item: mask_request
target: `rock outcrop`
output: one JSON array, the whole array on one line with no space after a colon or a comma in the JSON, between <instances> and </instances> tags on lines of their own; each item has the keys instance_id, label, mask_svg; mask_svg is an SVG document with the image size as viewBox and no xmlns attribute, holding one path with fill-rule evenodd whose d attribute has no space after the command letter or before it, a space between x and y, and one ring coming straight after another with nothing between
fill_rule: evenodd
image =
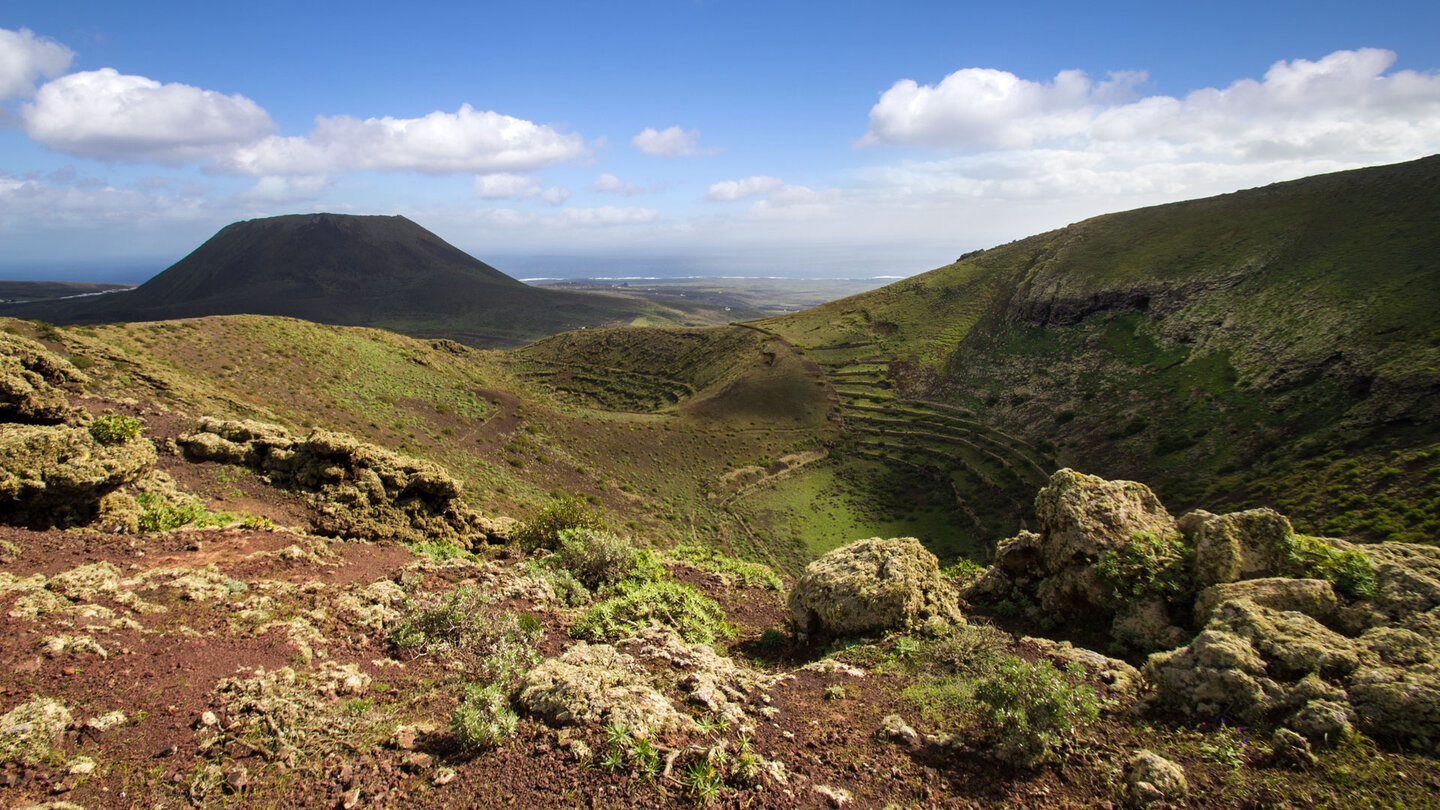
<instances>
[{"instance_id":1,"label":"rock outcrop","mask_svg":"<svg viewBox=\"0 0 1440 810\"><path fill-rule=\"evenodd\" d=\"M1130 481L1111 481L1063 468L1052 475L1048 484L1035 498L1036 518L1040 528L1040 555L1046 571L1060 572L1074 565L1083 565L1107 552L1129 544L1136 534L1169 535L1177 531L1175 521L1151 490L1143 484Z\"/></svg>"},{"instance_id":2,"label":"rock outcrop","mask_svg":"<svg viewBox=\"0 0 1440 810\"><path fill-rule=\"evenodd\" d=\"M65 392L74 391L87 379L68 362L53 354L38 342L15 335L0 332L0 422L39 424L54 424L83 421L87 418L84 410L70 404Z\"/></svg>"},{"instance_id":3,"label":"rock outcrop","mask_svg":"<svg viewBox=\"0 0 1440 810\"><path fill-rule=\"evenodd\" d=\"M157 458L153 444L137 434L139 423L134 421L134 430L111 430L113 416L93 420L87 410L70 402L86 378L67 361L54 354L38 342L6 333L0 333L0 440L0 512L5 521L25 524L37 528L80 525L95 519L103 499L152 470Z\"/></svg>"},{"instance_id":4,"label":"rock outcrop","mask_svg":"<svg viewBox=\"0 0 1440 810\"><path fill-rule=\"evenodd\" d=\"M919 627L932 623L943 625L964 623L956 592L941 575L937 559L914 538L870 538L833 550L809 565L789 596L790 621L798 634L839 637Z\"/></svg>"},{"instance_id":5,"label":"rock outcrop","mask_svg":"<svg viewBox=\"0 0 1440 810\"><path fill-rule=\"evenodd\" d=\"M149 440L138 436L116 443L100 442L86 428L68 425L7 425L0 437L0 507L18 521L41 526L86 523L95 517L102 498L149 471L156 462L156 450Z\"/></svg>"},{"instance_id":6,"label":"rock outcrop","mask_svg":"<svg viewBox=\"0 0 1440 810\"><path fill-rule=\"evenodd\" d=\"M1073 625L1088 616L1108 621L1111 637L1127 646L1156 649L1144 668L1148 706L1199 719L1221 719L1288 730L1314 744L1334 743L1358 731L1424 750L1440 750L1440 580L1440 549L1393 542L1361 546L1339 539L1299 536L1285 517L1267 508L1222 515L1197 510L1174 522L1148 488L1132 482L1111 482L1061 469L1036 498L1039 533L1024 532L999 544L995 564L965 590L967 599L1021 607L1033 619Z\"/></svg>"},{"instance_id":7,"label":"rock outcrop","mask_svg":"<svg viewBox=\"0 0 1440 810\"><path fill-rule=\"evenodd\" d=\"M460 500L463 485L437 464L401 455L345 434L317 428L301 438L283 428L259 422L203 418L198 428L180 437L178 442L193 458L245 465L268 477L276 485L300 490L312 496L321 512L315 526L322 534L408 541L441 540L466 546L487 536L481 517Z\"/></svg>"},{"instance_id":8,"label":"rock outcrop","mask_svg":"<svg viewBox=\"0 0 1440 810\"><path fill-rule=\"evenodd\" d=\"M1294 532L1288 519L1270 509L1256 509L1211 518L1200 524L1195 533L1195 579L1203 586L1272 576L1282 571L1281 551Z\"/></svg>"},{"instance_id":9,"label":"rock outcrop","mask_svg":"<svg viewBox=\"0 0 1440 810\"><path fill-rule=\"evenodd\" d=\"M1023 609L1035 620L1072 624L1078 619L1109 628L1115 637L1141 649L1167 649L1184 642L1190 635L1179 627L1164 593L1128 593L1118 600L1114 594L1115 584L1106 580L1096 566L1109 555L1121 554L1140 541L1161 547L1181 536L1176 522L1149 488L1137 482L1106 480L1065 468L1054 473L1035 499L1039 534L1025 531L999 544L994 566L966 589L966 597L992 603L1007 602ZM1176 554L1172 564L1183 563Z\"/></svg>"}]
</instances>

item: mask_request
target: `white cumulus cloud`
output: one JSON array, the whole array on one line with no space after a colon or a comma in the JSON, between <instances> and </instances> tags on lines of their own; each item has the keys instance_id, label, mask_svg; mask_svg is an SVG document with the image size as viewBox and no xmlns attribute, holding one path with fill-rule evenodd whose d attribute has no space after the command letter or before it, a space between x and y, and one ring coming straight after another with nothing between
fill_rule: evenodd
<instances>
[{"instance_id":1,"label":"white cumulus cloud","mask_svg":"<svg viewBox=\"0 0 1440 810\"><path fill-rule=\"evenodd\" d=\"M230 95L177 83L163 84L142 76L123 75L110 68L69 74L44 84L21 110L22 124L30 137L52 149L70 154L107 160L150 161L165 164L178 164L203 159L265 136L274 130L274 124L260 105L241 95Z\"/></svg>"},{"instance_id":2,"label":"white cumulus cloud","mask_svg":"<svg viewBox=\"0 0 1440 810\"><path fill-rule=\"evenodd\" d=\"M702 148L697 145L701 132L697 129L686 131L677 126L672 126L660 132L653 128L647 128L632 138L632 144L645 154L664 157L673 157L713 154L720 152L718 148Z\"/></svg>"},{"instance_id":3,"label":"white cumulus cloud","mask_svg":"<svg viewBox=\"0 0 1440 810\"><path fill-rule=\"evenodd\" d=\"M721 181L710 185L706 197L709 201L733 201L766 194L784 186L783 181L779 178L767 176L752 176L738 180Z\"/></svg>"},{"instance_id":4,"label":"white cumulus cloud","mask_svg":"<svg viewBox=\"0 0 1440 810\"><path fill-rule=\"evenodd\" d=\"M492 111L478 111L464 103L455 114L437 111L416 119L378 118L358 119L350 116L318 117L311 134L301 137L270 137L237 150L220 164L226 169L243 174L307 174L361 170L413 171L431 174L466 172L485 174L527 171L582 157L587 153L581 136Z\"/></svg>"},{"instance_id":5,"label":"white cumulus cloud","mask_svg":"<svg viewBox=\"0 0 1440 810\"><path fill-rule=\"evenodd\" d=\"M275 203L287 203L311 200L330 187L330 179L323 175L295 175L291 176L272 176L259 178L251 189L240 195L241 199L248 201L261 201Z\"/></svg>"},{"instance_id":6,"label":"white cumulus cloud","mask_svg":"<svg viewBox=\"0 0 1440 810\"><path fill-rule=\"evenodd\" d=\"M622 181L616 175L609 173L602 173L590 186L590 190L598 192L605 192L618 194L622 196L634 196L644 193L645 189L636 184Z\"/></svg>"},{"instance_id":7,"label":"white cumulus cloud","mask_svg":"<svg viewBox=\"0 0 1440 810\"><path fill-rule=\"evenodd\" d=\"M35 91L34 83L41 78L54 76L65 70L72 62L74 54L69 48L48 38L37 35L29 29L22 28L17 31L0 28L0 99L28 96Z\"/></svg>"},{"instance_id":8,"label":"white cumulus cloud","mask_svg":"<svg viewBox=\"0 0 1440 810\"><path fill-rule=\"evenodd\" d=\"M496 173L498 174L479 175L475 177L474 188L476 195L483 198L503 198L531 196L540 193L544 186L537 178L510 173Z\"/></svg>"},{"instance_id":9,"label":"white cumulus cloud","mask_svg":"<svg viewBox=\"0 0 1440 810\"><path fill-rule=\"evenodd\" d=\"M653 222L659 218L659 211L651 208L601 206L590 208L568 208L560 211L556 221L564 226L587 227L603 227L641 224Z\"/></svg>"},{"instance_id":10,"label":"white cumulus cloud","mask_svg":"<svg viewBox=\"0 0 1440 810\"><path fill-rule=\"evenodd\" d=\"M871 110L869 130L859 143L864 146L883 143L948 147L1025 147L1043 138L1069 135L1083 129L1095 106L1129 97L1146 78L1144 72L1115 72L1108 81L1096 83L1081 71L1062 71L1050 82L1029 81L1002 70L969 67L946 76L938 85L919 85L909 78L895 83Z\"/></svg>"},{"instance_id":11,"label":"white cumulus cloud","mask_svg":"<svg viewBox=\"0 0 1440 810\"><path fill-rule=\"evenodd\" d=\"M474 189L477 197L492 199L536 197L552 205L561 205L570 197L570 191L562 187L545 187L538 178L510 173L497 173L475 176Z\"/></svg>"},{"instance_id":12,"label":"white cumulus cloud","mask_svg":"<svg viewBox=\"0 0 1440 810\"><path fill-rule=\"evenodd\" d=\"M1417 156L1440 147L1440 75L1410 71L1387 73L1397 57L1392 51L1371 48L1333 53L1317 61L1302 59L1276 62L1261 79L1241 79L1224 88L1200 88L1180 98L1160 95L1136 97L1145 73L1114 73L1109 81L1095 82L1079 71L1064 71L1048 82L1033 82L1003 71L971 68L954 72L935 85L920 85L909 79L895 83L871 110L868 131L857 143L863 146L886 144L934 147L959 152L1011 151L1041 149L1091 152L1131 164L1193 161L1267 161L1325 156L1372 162Z\"/></svg>"}]
</instances>

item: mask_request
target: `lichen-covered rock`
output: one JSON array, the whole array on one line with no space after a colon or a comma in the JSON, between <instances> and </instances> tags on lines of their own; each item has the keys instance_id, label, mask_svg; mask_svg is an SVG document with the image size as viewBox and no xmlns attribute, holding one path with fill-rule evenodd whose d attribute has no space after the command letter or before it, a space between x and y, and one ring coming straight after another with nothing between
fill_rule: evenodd
<instances>
[{"instance_id":1,"label":"lichen-covered rock","mask_svg":"<svg viewBox=\"0 0 1440 810\"><path fill-rule=\"evenodd\" d=\"M870 538L834 550L809 565L789 596L791 622L799 633L835 636L849 636L922 626L928 623L964 624L955 590L940 574L937 558L913 538Z\"/></svg>"},{"instance_id":2,"label":"lichen-covered rock","mask_svg":"<svg viewBox=\"0 0 1440 810\"><path fill-rule=\"evenodd\" d=\"M1408 629L1430 638L1440 638L1440 548L1401 543L1382 543L1363 545L1363 551L1372 562L1375 570L1375 593L1373 597L1355 602L1341 609L1338 620L1344 631L1357 634L1373 627L1396 627ZM1344 541L1326 538L1326 543L1341 552L1355 550L1355 546Z\"/></svg>"},{"instance_id":3,"label":"lichen-covered rock","mask_svg":"<svg viewBox=\"0 0 1440 810\"><path fill-rule=\"evenodd\" d=\"M1193 545L1199 530L1205 523L1218 516L1208 511L1200 508L1189 512L1177 519L1177 528L1186 539Z\"/></svg>"},{"instance_id":4,"label":"lichen-covered rock","mask_svg":"<svg viewBox=\"0 0 1440 810\"><path fill-rule=\"evenodd\" d=\"M1208 622L1215 609L1222 603L1236 599L1246 599L1256 604L1282 611L1297 611L1322 621L1329 620L1338 611L1339 603L1332 585L1325 580L1272 577L1214 585L1202 591L1196 599L1194 610L1196 623L1202 627Z\"/></svg>"},{"instance_id":5,"label":"lichen-covered rock","mask_svg":"<svg viewBox=\"0 0 1440 810\"><path fill-rule=\"evenodd\" d=\"M320 508L314 526L323 534L381 540L394 539L410 542L444 541L466 546L483 539L498 526L481 524L481 518L460 500L463 485L433 462L401 455L342 433L316 429L302 439L277 426L253 421L232 421L204 418L196 430L181 436L177 441L192 457L245 465L267 475L274 484L308 492Z\"/></svg>"},{"instance_id":6,"label":"lichen-covered rock","mask_svg":"<svg viewBox=\"0 0 1440 810\"><path fill-rule=\"evenodd\" d=\"M1035 498L1036 518L1043 538L1041 553L1048 571L1057 572L1074 563L1092 561L1104 553L1129 543L1135 534L1149 534L1159 537L1177 532L1175 521L1151 490L1143 484L1130 481L1111 481L1067 469L1058 470Z\"/></svg>"},{"instance_id":7,"label":"lichen-covered rock","mask_svg":"<svg viewBox=\"0 0 1440 810\"><path fill-rule=\"evenodd\" d=\"M1307 702L1294 714L1284 722L1284 726L1293 730L1315 744L1333 745L1353 737L1354 731L1351 721L1351 711L1349 706L1341 700L1312 700Z\"/></svg>"},{"instance_id":8,"label":"lichen-covered rock","mask_svg":"<svg viewBox=\"0 0 1440 810\"><path fill-rule=\"evenodd\" d=\"M1109 657L1094 651L1074 646L1069 642L1062 642L1036 637L1024 637L1021 641L1029 645L1037 647L1063 668L1073 664L1078 665L1105 685L1103 696L1106 700L1108 710L1122 710L1134 704L1140 696L1141 673L1125 661Z\"/></svg>"},{"instance_id":9,"label":"lichen-covered rock","mask_svg":"<svg viewBox=\"0 0 1440 810\"><path fill-rule=\"evenodd\" d=\"M995 566L1010 576L1039 576L1046 572L1043 566L1042 537L1038 534L1027 531L1021 531L1014 537L1002 540L998 543L995 556Z\"/></svg>"},{"instance_id":10,"label":"lichen-covered rock","mask_svg":"<svg viewBox=\"0 0 1440 810\"><path fill-rule=\"evenodd\" d=\"M1194 570L1196 581L1205 585L1274 576L1282 571L1280 553L1285 543L1294 533L1289 520L1268 507L1224 515L1210 519L1200 526L1195 537L1196 555Z\"/></svg>"},{"instance_id":11,"label":"lichen-covered rock","mask_svg":"<svg viewBox=\"0 0 1440 810\"><path fill-rule=\"evenodd\" d=\"M1349 682L1348 696L1360 729L1373 736L1401 741L1420 749L1440 753L1440 668L1429 662L1408 668L1382 667L1362 669Z\"/></svg>"},{"instance_id":12,"label":"lichen-covered rock","mask_svg":"<svg viewBox=\"0 0 1440 810\"><path fill-rule=\"evenodd\" d=\"M1259 721L1280 697L1278 684L1266 677L1265 661L1247 641L1223 629L1204 630L1184 648L1150 655L1144 670L1147 680L1155 686L1154 700L1161 706L1198 717L1217 717L1224 712L1250 723Z\"/></svg>"},{"instance_id":13,"label":"lichen-covered rock","mask_svg":"<svg viewBox=\"0 0 1440 810\"><path fill-rule=\"evenodd\" d=\"M1105 586L1092 564L1077 564L1068 566L1052 573L1040 581L1035 591L1040 606L1045 615L1058 620L1065 617L1093 615L1095 610L1108 611Z\"/></svg>"},{"instance_id":14,"label":"lichen-covered rock","mask_svg":"<svg viewBox=\"0 0 1440 810\"><path fill-rule=\"evenodd\" d=\"M1373 653L1384 663L1391 666L1407 666L1440 662L1440 651L1433 637L1428 638L1406 628L1379 627L1368 630L1357 640Z\"/></svg>"},{"instance_id":15,"label":"lichen-covered rock","mask_svg":"<svg viewBox=\"0 0 1440 810\"><path fill-rule=\"evenodd\" d=\"M1152 651L1173 649L1187 642L1192 635L1175 624L1170 614L1170 609L1165 600L1157 597L1141 597L1117 610L1110 632L1113 639L1131 649L1142 651Z\"/></svg>"},{"instance_id":16,"label":"lichen-covered rock","mask_svg":"<svg viewBox=\"0 0 1440 810\"><path fill-rule=\"evenodd\" d=\"M670 701L653 686L649 677L632 656L620 652L610 644L589 644L581 642L571 647L558 658L546 660L526 674L520 684L515 702L526 711L556 725L618 723L635 732L646 734L696 730L697 726L691 718L678 711Z\"/></svg>"},{"instance_id":17,"label":"lichen-covered rock","mask_svg":"<svg viewBox=\"0 0 1440 810\"><path fill-rule=\"evenodd\" d=\"M1126 771L1126 798L1131 807L1146 807L1161 801L1176 804L1188 793L1188 783L1180 765L1148 750L1141 750L1130 759Z\"/></svg>"},{"instance_id":18,"label":"lichen-covered rock","mask_svg":"<svg viewBox=\"0 0 1440 810\"><path fill-rule=\"evenodd\" d=\"M1281 677L1292 673L1297 679L1313 672L1331 678L1343 677L1353 671L1360 663L1361 648L1356 642L1331 630L1305 614L1276 610L1243 600L1233 600L1218 607L1208 628L1219 625L1246 641L1263 657L1272 676Z\"/></svg>"},{"instance_id":19,"label":"lichen-covered rock","mask_svg":"<svg viewBox=\"0 0 1440 810\"><path fill-rule=\"evenodd\" d=\"M85 428L63 425L7 425L0 435L0 512L20 522L43 526L88 522L94 517L104 496L139 477L154 466L157 457L153 443L139 436L113 445L99 442Z\"/></svg>"},{"instance_id":20,"label":"lichen-covered rock","mask_svg":"<svg viewBox=\"0 0 1440 810\"><path fill-rule=\"evenodd\" d=\"M0 717L0 763L38 764L49 755L55 741L72 721L72 716L64 705L53 699L37 697L16 707Z\"/></svg>"},{"instance_id":21,"label":"lichen-covered rock","mask_svg":"<svg viewBox=\"0 0 1440 810\"><path fill-rule=\"evenodd\" d=\"M1309 740L1296 732L1282 727L1277 729L1272 736L1271 742L1273 754L1277 762L1298 767L1313 767L1318 761L1312 750Z\"/></svg>"},{"instance_id":22,"label":"lichen-covered rock","mask_svg":"<svg viewBox=\"0 0 1440 810\"><path fill-rule=\"evenodd\" d=\"M742 724L748 720L744 707L776 682L778 678L737 663L732 658L720 655L709 645L688 643L673 629L662 626L650 626L635 637L617 642L614 647L651 665L649 671L669 671L674 686L688 703L700 706L729 723Z\"/></svg>"},{"instance_id":23,"label":"lichen-covered rock","mask_svg":"<svg viewBox=\"0 0 1440 810\"><path fill-rule=\"evenodd\" d=\"M85 421L85 410L70 404L65 391L77 389L86 378L68 362L55 355L38 342L16 335L0 332L0 422L51 424Z\"/></svg>"},{"instance_id":24,"label":"lichen-covered rock","mask_svg":"<svg viewBox=\"0 0 1440 810\"><path fill-rule=\"evenodd\" d=\"M1282 712L1292 711L1312 699L1335 696L1338 689L1330 684L1346 677L1359 665L1363 649L1355 642L1332 631L1302 613L1277 611L1241 599L1222 603L1207 626L1189 645L1174 651L1152 655L1144 668L1148 679L1156 686L1155 699L1159 704L1194 716L1213 718L1224 714L1251 724L1274 722Z\"/></svg>"}]
</instances>

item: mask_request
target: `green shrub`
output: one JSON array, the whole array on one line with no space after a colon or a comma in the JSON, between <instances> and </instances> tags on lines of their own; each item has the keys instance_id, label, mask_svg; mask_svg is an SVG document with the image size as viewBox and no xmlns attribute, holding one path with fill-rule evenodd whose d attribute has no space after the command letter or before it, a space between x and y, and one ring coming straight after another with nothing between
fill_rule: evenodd
<instances>
[{"instance_id":1,"label":"green shrub","mask_svg":"<svg viewBox=\"0 0 1440 810\"><path fill-rule=\"evenodd\" d=\"M590 510L584 500L576 498L565 498L545 507L513 535L513 540L525 550L545 549L554 550L560 544L560 532L571 529L587 529L599 531L604 529L603 521L597 514Z\"/></svg>"},{"instance_id":2,"label":"green shrub","mask_svg":"<svg viewBox=\"0 0 1440 810\"><path fill-rule=\"evenodd\" d=\"M1066 675L1047 662L1027 663L1016 658L999 666L995 675L977 682L974 689L975 712L982 727L993 729L998 736L992 752L1001 761L1019 767L1032 767L1052 757L1055 749L1073 735L1075 725L1094 721L1099 713L1100 699L1093 689L1083 683L1072 685ZM1072 670L1070 676L1077 679L1084 673Z\"/></svg>"},{"instance_id":3,"label":"green shrub","mask_svg":"<svg viewBox=\"0 0 1440 810\"><path fill-rule=\"evenodd\" d=\"M496 685L469 686L464 699L451 715L451 727L461 747L469 750L494 748L504 740L514 735L518 726L518 715L510 706L505 691Z\"/></svg>"},{"instance_id":4,"label":"green shrub","mask_svg":"<svg viewBox=\"0 0 1440 810\"><path fill-rule=\"evenodd\" d=\"M1147 532L1137 533L1132 536L1130 543L1118 549L1106 552L1096 563L1095 570L1107 587L1109 599L1117 606L1128 604L1139 597L1158 596L1167 600L1178 600L1190 592L1193 587L1187 568L1188 549L1179 534L1159 536Z\"/></svg>"},{"instance_id":5,"label":"green shrub","mask_svg":"<svg viewBox=\"0 0 1440 810\"><path fill-rule=\"evenodd\" d=\"M139 418L121 414L106 414L95 418L88 428L91 435L96 441L106 445L121 444L140 435L144 423Z\"/></svg>"},{"instance_id":6,"label":"green shrub","mask_svg":"<svg viewBox=\"0 0 1440 810\"><path fill-rule=\"evenodd\" d=\"M460 559L474 561L478 558L472 553L446 540L429 540L411 545L412 550L419 554L423 554L438 562L443 562L454 559Z\"/></svg>"},{"instance_id":7,"label":"green shrub","mask_svg":"<svg viewBox=\"0 0 1440 810\"><path fill-rule=\"evenodd\" d=\"M610 532L583 528L561 529L557 534L558 544L556 552L547 562L574 575L583 585L592 590L616 585L635 574L640 563L640 555L629 540Z\"/></svg>"},{"instance_id":8,"label":"green shrub","mask_svg":"<svg viewBox=\"0 0 1440 810\"><path fill-rule=\"evenodd\" d=\"M210 512L197 500L191 499L171 500L163 494L154 492L143 492L136 495L135 500L141 511L136 521L141 532L160 532L185 527L226 526L240 519L230 512Z\"/></svg>"},{"instance_id":9,"label":"green shrub","mask_svg":"<svg viewBox=\"0 0 1440 810\"><path fill-rule=\"evenodd\" d=\"M540 660L534 645L541 633L541 625L535 617L496 609L477 587L461 585L444 595L422 594L407 598L401 609L401 617L391 629L390 640L396 649L414 655L436 655L454 659L487 684L512 682Z\"/></svg>"},{"instance_id":10,"label":"green shrub","mask_svg":"<svg viewBox=\"0 0 1440 810\"><path fill-rule=\"evenodd\" d=\"M672 628L689 643L712 643L718 640L732 638L733 634L718 603L688 585L672 581L654 581L622 585L618 595L595 605L580 617L572 630L576 636L593 640L616 640L629 637L650 624L659 624Z\"/></svg>"},{"instance_id":11,"label":"green shrub","mask_svg":"<svg viewBox=\"0 0 1440 810\"><path fill-rule=\"evenodd\" d=\"M1302 577L1329 581L1340 593L1357 598L1372 598L1376 592L1376 578L1374 566L1368 555L1358 550L1340 552L1317 538L1304 535L1292 534L1282 541L1280 552L1293 572Z\"/></svg>"},{"instance_id":12,"label":"green shrub","mask_svg":"<svg viewBox=\"0 0 1440 810\"><path fill-rule=\"evenodd\" d=\"M1009 660L1010 639L1006 634L988 625L971 624L951 628L939 635L925 640L908 660L913 669L930 674L947 675L963 674L974 677L992 674L1000 664Z\"/></svg>"},{"instance_id":13,"label":"green shrub","mask_svg":"<svg viewBox=\"0 0 1440 810\"><path fill-rule=\"evenodd\" d=\"M523 568L527 575L545 580L549 582L556 597L568 607L578 607L589 602L591 598L591 592L568 570L561 568L551 568L537 561L527 560Z\"/></svg>"},{"instance_id":14,"label":"green shrub","mask_svg":"<svg viewBox=\"0 0 1440 810\"><path fill-rule=\"evenodd\" d=\"M967 558L962 557L940 571L946 577L963 582L976 577L988 570L986 566Z\"/></svg>"},{"instance_id":15,"label":"green shrub","mask_svg":"<svg viewBox=\"0 0 1440 810\"><path fill-rule=\"evenodd\" d=\"M783 583L773 570L762 564L741 560L725 555L717 550L697 545L687 544L675 547L668 553L671 558L747 586L761 586L774 591L783 590Z\"/></svg>"}]
</instances>

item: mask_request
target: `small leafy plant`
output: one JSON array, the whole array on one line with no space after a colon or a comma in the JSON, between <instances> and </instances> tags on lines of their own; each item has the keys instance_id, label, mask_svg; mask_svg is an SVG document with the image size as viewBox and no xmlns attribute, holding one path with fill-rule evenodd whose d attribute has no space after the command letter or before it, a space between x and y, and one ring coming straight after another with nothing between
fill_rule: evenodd
<instances>
[{"instance_id":1,"label":"small leafy plant","mask_svg":"<svg viewBox=\"0 0 1440 810\"><path fill-rule=\"evenodd\" d=\"M549 565L569 572L589 590L599 590L617 585L626 580L652 580L660 578L663 570L648 551L636 549L630 540L610 532L583 528L561 530L558 534L558 546L554 555L545 562Z\"/></svg>"},{"instance_id":2,"label":"small leafy plant","mask_svg":"<svg viewBox=\"0 0 1440 810\"><path fill-rule=\"evenodd\" d=\"M1218 727L1211 730L1207 724L1202 722L1198 729L1204 738L1200 744L1200 751L1203 757L1212 762L1237 768L1244 763L1249 740L1244 728L1229 726L1225 718L1221 718Z\"/></svg>"},{"instance_id":3,"label":"small leafy plant","mask_svg":"<svg viewBox=\"0 0 1440 810\"><path fill-rule=\"evenodd\" d=\"M1095 570L1109 589L1108 596L1116 605L1123 605L1139 597L1158 596L1167 600L1177 600L1191 591L1192 587L1186 564L1189 551L1180 535L1172 534L1160 536L1147 532L1137 532L1132 537L1130 543L1120 548L1106 552L1096 563Z\"/></svg>"},{"instance_id":4,"label":"small leafy plant","mask_svg":"<svg viewBox=\"0 0 1440 810\"><path fill-rule=\"evenodd\" d=\"M504 740L514 735L518 727L519 717L510 706L504 690L495 684L471 686L467 689L465 697L451 716L451 728L461 746L469 750L495 748Z\"/></svg>"},{"instance_id":5,"label":"small leafy plant","mask_svg":"<svg viewBox=\"0 0 1440 810\"><path fill-rule=\"evenodd\" d=\"M775 591L783 590L783 583L773 570L762 564L737 559L726 555L714 549L692 544L685 544L676 547L669 552L669 556L674 559L747 586L758 586Z\"/></svg>"},{"instance_id":6,"label":"small leafy plant","mask_svg":"<svg viewBox=\"0 0 1440 810\"><path fill-rule=\"evenodd\" d=\"M499 610L490 605L486 596L477 587L461 585L445 595L423 594L408 598L401 609L402 617L391 630L390 641L398 650L416 655L425 654L441 656L455 660L486 684L513 682L540 659L534 646L542 631L540 622L532 616Z\"/></svg>"},{"instance_id":7,"label":"small leafy plant","mask_svg":"<svg viewBox=\"0 0 1440 810\"><path fill-rule=\"evenodd\" d=\"M143 421L136 417L120 414L106 414L95 418L90 424L88 429L92 437L101 444L110 445L121 444L139 436L143 426Z\"/></svg>"},{"instance_id":8,"label":"small leafy plant","mask_svg":"<svg viewBox=\"0 0 1440 810\"><path fill-rule=\"evenodd\" d=\"M1028 663L1014 658L999 667L995 675L978 683L974 689L975 712L982 726L994 729L998 737L992 753L1003 762L1020 767L1032 767L1054 756L1054 749L1073 736L1075 727L1095 720L1100 710L1100 697L1084 683L1072 684L1071 679L1079 680L1083 673L1076 667L1066 674L1047 662Z\"/></svg>"},{"instance_id":9,"label":"small leafy plant","mask_svg":"<svg viewBox=\"0 0 1440 810\"><path fill-rule=\"evenodd\" d=\"M594 640L614 640L628 637L653 623L673 628L686 642L707 644L734 636L719 604L689 585L668 580L622 585L618 595L594 605L575 622L573 633L578 637Z\"/></svg>"},{"instance_id":10,"label":"small leafy plant","mask_svg":"<svg viewBox=\"0 0 1440 810\"><path fill-rule=\"evenodd\" d=\"M1279 551L1289 566L1301 576L1329 581L1340 593L1357 598L1372 598L1376 592L1376 578L1374 565L1368 556L1359 550L1338 551L1320 539L1304 535L1290 534L1282 542Z\"/></svg>"},{"instance_id":11,"label":"small leafy plant","mask_svg":"<svg viewBox=\"0 0 1440 810\"><path fill-rule=\"evenodd\" d=\"M145 532L161 532L188 526L197 527L228 525L241 519L236 515L228 512L210 512L197 500L171 500L161 493L151 492L141 492L134 497L140 510L137 520L139 530Z\"/></svg>"}]
</instances>

